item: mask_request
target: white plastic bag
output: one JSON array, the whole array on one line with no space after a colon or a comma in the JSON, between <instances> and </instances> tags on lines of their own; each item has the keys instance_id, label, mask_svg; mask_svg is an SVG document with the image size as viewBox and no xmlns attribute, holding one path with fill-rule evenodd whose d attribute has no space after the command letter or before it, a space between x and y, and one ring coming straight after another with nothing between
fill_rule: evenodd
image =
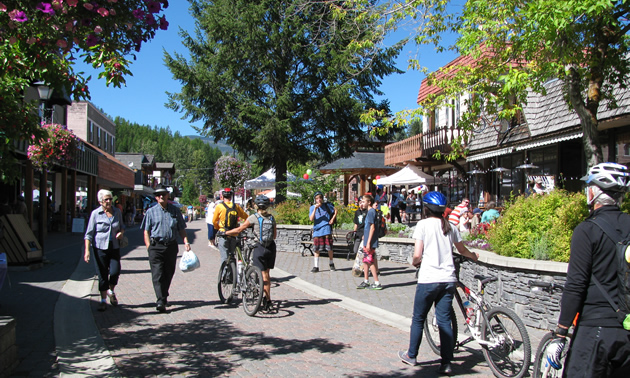
<instances>
[{"instance_id":1,"label":"white plastic bag","mask_svg":"<svg viewBox=\"0 0 630 378\"><path fill-rule=\"evenodd\" d=\"M200 267L200 261L192 250L188 251L185 251L181 259L180 258L179 268L184 272L189 272L194 270Z\"/></svg>"}]
</instances>

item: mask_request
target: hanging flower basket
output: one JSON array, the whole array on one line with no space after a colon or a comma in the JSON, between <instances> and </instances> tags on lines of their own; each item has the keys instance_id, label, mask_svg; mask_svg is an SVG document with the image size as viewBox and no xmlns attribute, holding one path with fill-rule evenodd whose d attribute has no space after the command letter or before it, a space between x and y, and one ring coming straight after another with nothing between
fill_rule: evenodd
<instances>
[{"instance_id":1,"label":"hanging flower basket","mask_svg":"<svg viewBox=\"0 0 630 378\"><path fill-rule=\"evenodd\" d=\"M70 129L69 131L66 126L58 124L45 124L41 126L48 136L41 140L37 141L34 135L32 138L32 144L28 148L28 157L31 161L34 167L39 170L49 170L54 165L65 167L74 167L76 163L76 157L79 140Z\"/></svg>"}]
</instances>

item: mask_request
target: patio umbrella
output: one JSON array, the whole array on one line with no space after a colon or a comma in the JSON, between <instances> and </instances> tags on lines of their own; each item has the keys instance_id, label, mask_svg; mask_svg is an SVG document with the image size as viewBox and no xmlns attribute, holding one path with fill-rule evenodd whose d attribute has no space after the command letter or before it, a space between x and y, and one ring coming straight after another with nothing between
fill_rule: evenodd
<instances>
[{"instance_id":1,"label":"patio umbrella","mask_svg":"<svg viewBox=\"0 0 630 378\"><path fill-rule=\"evenodd\" d=\"M539 167L530 163L527 163L520 165L514 168L519 169L528 169L537 168Z\"/></svg>"}]
</instances>

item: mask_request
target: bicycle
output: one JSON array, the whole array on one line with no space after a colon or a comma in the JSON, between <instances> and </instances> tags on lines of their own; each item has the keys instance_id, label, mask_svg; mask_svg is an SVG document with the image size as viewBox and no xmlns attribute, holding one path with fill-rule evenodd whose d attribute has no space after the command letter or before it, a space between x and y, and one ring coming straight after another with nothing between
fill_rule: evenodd
<instances>
[{"instance_id":1,"label":"bicycle","mask_svg":"<svg viewBox=\"0 0 630 378\"><path fill-rule=\"evenodd\" d=\"M248 236L244 233L236 236L237 243L234 253L228 253L228 259L221 264L218 277L218 292L221 303L228 304L241 293L244 312L249 316L254 316L260 309L264 293L263 290L263 281L261 269L253 265L252 254L255 242L248 242ZM242 262L242 268L238 272L237 267L237 261ZM223 235L222 237L232 237Z\"/></svg>"},{"instance_id":2,"label":"bicycle","mask_svg":"<svg viewBox=\"0 0 630 378\"><path fill-rule=\"evenodd\" d=\"M495 377L522 377L528 370L531 359L531 345L527 331L523 322L512 310L499 306L493 306L484 299L485 286L499 278L479 275L473 276L478 282L478 291L474 291L463 284L459 279L459 264L465 258L460 255L453 255L457 277L455 299L462 316L466 320L465 324L471 336L462 341L458 341L458 327L455 309L451 307L451 319L456 349L472 341L476 341L482 348L483 355ZM433 352L440 356L439 331L434 306L432 306L425 322L424 331L426 339ZM465 295L467 299L462 299L461 292ZM468 308L463 304L469 301Z\"/></svg>"},{"instance_id":3,"label":"bicycle","mask_svg":"<svg viewBox=\"0 0 630 378\"><path fill-rule=\"evenodd\" d=\"M534 365L532 377L561 377L563 374L564 362L569 349L570 339L573 335L570 331L566 337L566 341L561 358L562 368L558 369L553 368L548 362L547 357L547 348L550 342L554 339L553 332L547 332L541 340L535 354ZM530 280L528 284L533 291L544 291L549 294L551 294L556 291L564 291L564 285L547 282ZM576 321L572 323L575 325Z\"/></svg>"}]
</instances>

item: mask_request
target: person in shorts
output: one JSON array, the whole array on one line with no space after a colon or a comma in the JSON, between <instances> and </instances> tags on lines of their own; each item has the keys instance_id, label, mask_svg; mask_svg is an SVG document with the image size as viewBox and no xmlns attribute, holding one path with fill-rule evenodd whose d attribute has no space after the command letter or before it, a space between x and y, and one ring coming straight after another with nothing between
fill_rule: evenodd
<instances>
[{"instance_id":1,"label":"person in shorts","mask_svg":"<svg viewBox=\"0 0 630 378\"><path fill-rule=\"evenodd\" d=\"M309 212L309 219L314 222L313 231L314 267L310 270L313 273L319 272L319 257L320 251L328 252L329 258L329 266L331 271L336 271L333 258L333 250L332 227L337 215L337 211L333 205L328 202L324 202L323 192L317 191L314 195L315 204L310 207Z\"/></svg>"},{"instance_id":2,"label":"person in shorts","mask_svg":"<svg viewBox=\"0 0 630 378\"><path fill-rule=\"evenodd\" d=\"M255 204L257 213L249 216L239 227L225 232L229 236L236 236L249 227L252 227L257 239L262 233L258 217L259 216L266 220L271 219L273 226L273 240L265 244L259 241L253 251L253 264L262 270L264 297L263 299L262 310L266 312L271 311L274 307L271 300L271 296L270 269L275 268L276 252L276 245L275 240L277 232L275 220L267 211L270 204L270 199L263 195L258 195L255 200Z\"/></svg>"},{"instance_id":3,"label":"person in shorts","mask_svg":"<svg viewBox=\"0 0 630 378\"><path fill-rule=\"evenodd\" d=\"M377 210L375 209L373 196L367 194L363 196L363 201L368 209L368 213L364 222L363 247L363 261L364 281L356 287L359 289L364 289L381 290L382 288L378 278L378 268L376 264L376 248L378 248L378 233L376 221ZM369 276L370 271L371 271L375 281L373 285L369 283Z\"/></svg>"}]
</instances>

